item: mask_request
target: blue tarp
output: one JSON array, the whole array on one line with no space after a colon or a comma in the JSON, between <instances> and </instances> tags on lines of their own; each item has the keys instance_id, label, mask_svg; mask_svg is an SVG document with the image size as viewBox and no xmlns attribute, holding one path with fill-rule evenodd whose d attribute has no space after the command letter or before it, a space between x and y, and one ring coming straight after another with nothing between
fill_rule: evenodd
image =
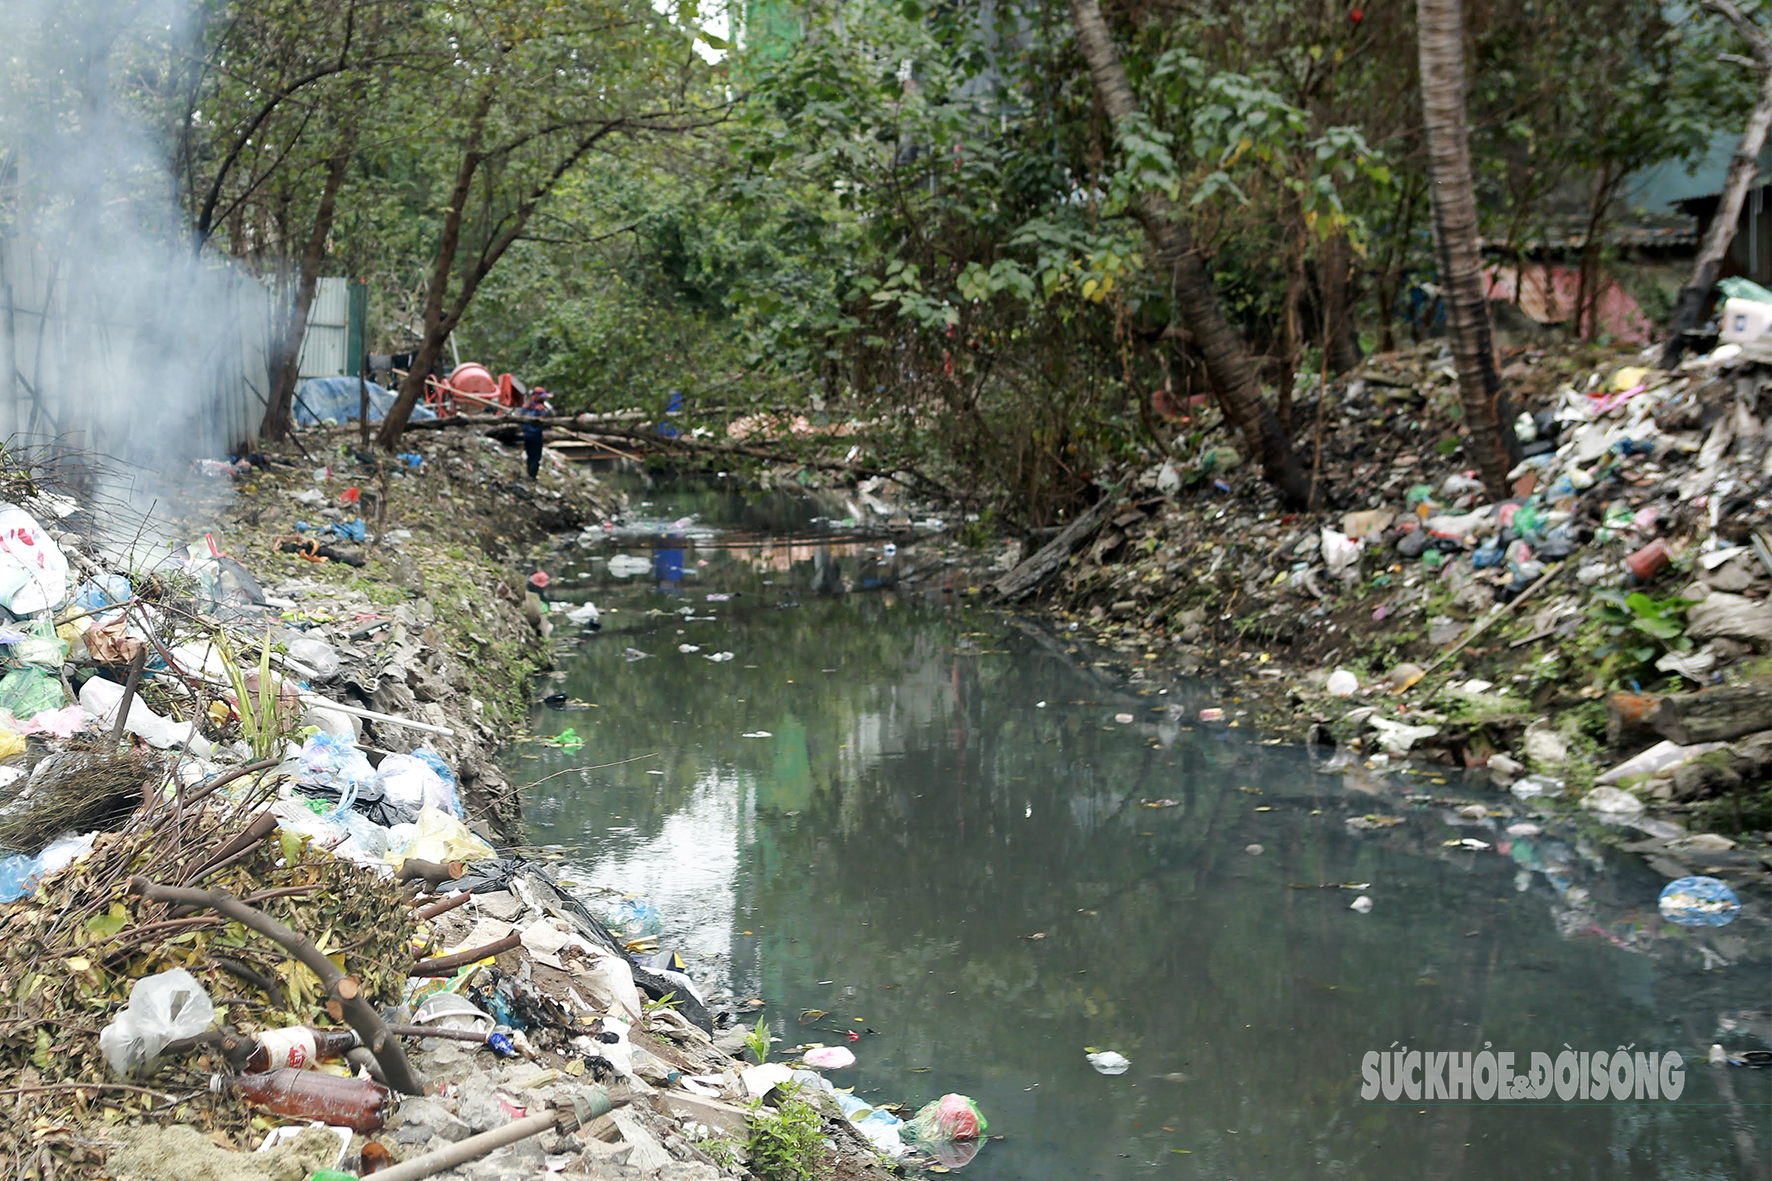
<instances>
[{"instance_id":1,"label":"blue tarp","mask_svg":"<svg viewBox=\"0 0 1772 1181\"><path fill-rule=\"evenodd\" d=\"M358 379L353 377L308 378L297 390L294 420L300 425L315 425L326 419L339 423L356 421L361 407L361 397ZM395 400L395 393L374 382L366 382L369 398L369 422L380 422ZM411 420L427 420L435 417L434 411L422 405L414 407Z\"/></svg>"}]
</instances>

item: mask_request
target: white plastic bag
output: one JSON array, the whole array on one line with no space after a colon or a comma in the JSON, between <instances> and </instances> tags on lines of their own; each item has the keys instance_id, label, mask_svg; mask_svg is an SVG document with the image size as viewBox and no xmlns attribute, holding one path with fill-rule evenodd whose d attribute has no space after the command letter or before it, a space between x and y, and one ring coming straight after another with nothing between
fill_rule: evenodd
<instances>
[{"instance_id":1,"label":"white plastic bag","mask_svg":"<svg viewBox=\"0 0 1772 1181\"><path fill-rule=\"evenodd\" d=\"M1355 572L1363 547L1363 543L1336 530L1326 527L1321 530L1321 545L1323 558L1331 574L1339 579L1347 579Z\"/></svg>"},{"instance_id":2,"label":"white plastic bag","mask_svg":"<svg viewBox=\"0 0 1772 1181\"><path fill-rule=\"evenodd\" d=\"M0 604L17 615L30 615L46 609L60 607L67 599L67 561L57 545L29 513L15 505L0 505Z\"/></svg>"},{"instance_id":3,"label":"white plastic bag","mask_svg":"<svg viewBox=\"0 0 1772 1181\"><path fill-rule=\"evenodd\" d=\"M208 759L214 755L216 747L198 731L195 721L176 722L155 713L137 696L131 702L124 728L157 748L166 749L181 745L196 757ZM96 675L83 684L79 694L80 703L97 727L108 730L115 721L124 693L124 686Z\"/></svg>"},{"instance_id":4,"label":"white plastic bag","mask_svg":"<svg viewBox=\"0 0 1772 1181\"><path fill-rule=\"evenodd\" d=\"M374 780L389 800L415 812L427 806L454 815L456 801L453 786L445 782L431 763L415 755L388 754L376 769Z\"/></svg>"},{"instance_id":5,"label":"white plastic bag","mask_svg":"<svg viewBox=\"0 0 1772 1181\"><path fill-rule=\"evenodd\" d=\"M112 1069L124 1077L139 1074L150 1066L169 1042L203 1033L215 1018L214 1005L201 984L184 969L172 969L135 981L127 1004L100 1033L100 1047Z\"/></svg>"},{"instance_id":6,"label":"white plastic bag","mask_svg":"<svg viewBox=\"0 0 1772 1181\"><path fill-rule=\"evenodd\" d=\"M334 816L332 821L350 833L349 838L333 850L335 856L366 865L385 865L384 859L389 846L388 830L361 813L349 809Z\"/></svg>"},{"instance_id":7,"label":"white plastic bag","mask_svg":"<svg viewBox=\"0 0 1772 1181\"><path fill-rule=\"evenodd\" d=\"M301 637L288 639L286 645L289 657L311 671L315 680L322 683L335 679L343 668L340 659L330 644L314 638Z\"/></svg>"}]
</instances>

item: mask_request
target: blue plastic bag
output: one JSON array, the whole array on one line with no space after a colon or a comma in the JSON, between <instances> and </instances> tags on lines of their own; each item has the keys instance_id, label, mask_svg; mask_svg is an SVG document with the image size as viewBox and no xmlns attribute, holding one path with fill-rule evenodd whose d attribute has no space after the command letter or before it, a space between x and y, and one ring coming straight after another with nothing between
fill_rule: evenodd
<instances>
[{"instance_id":1,"label":"blue plastic bag","mask_svg":"<svg viewBox=\"0 0 1772 1181\"><path fill-rule=\"evenodd\" d=\"M361 751L352 746L348 737L321 732L308 737L300 752L298 781L302 786L338 795L338 810L342 811L350 807L360 789L374 779L375 771Z\"/></svg>"}]
</instances>

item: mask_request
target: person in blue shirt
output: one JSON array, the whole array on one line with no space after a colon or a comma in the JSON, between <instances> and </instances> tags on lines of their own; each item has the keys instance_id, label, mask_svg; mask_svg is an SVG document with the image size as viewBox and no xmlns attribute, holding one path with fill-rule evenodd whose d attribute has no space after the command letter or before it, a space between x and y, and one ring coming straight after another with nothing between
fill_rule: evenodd
<instances>
[{"instance_id":1,"label":"person in blue shirt","mask_svg":"<svg viewBox=\"0 0 1772 1181\"><path fill-rule=\"evenodd\" d=\"M539 421L534 421L546 415L549 409L547 404L550 394L538 386L531 391L518 413L529 421L523 423L522 430L525 447L528 477L533 480L538 476L542 456L544 428Z\"/></svg>"}]
</instances>

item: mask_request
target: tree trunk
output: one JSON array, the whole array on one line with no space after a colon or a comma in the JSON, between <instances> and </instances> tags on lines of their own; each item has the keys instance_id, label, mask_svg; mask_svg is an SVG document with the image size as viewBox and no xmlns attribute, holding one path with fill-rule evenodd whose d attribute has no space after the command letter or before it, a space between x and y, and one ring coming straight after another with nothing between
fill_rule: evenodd
<instances>
[{"instance_id":1,"label":"tree trunk","mask_svg":"<svg viewBox=\"0 0 1772 1181\"><path fill-rule=\"evenodd\" d=\"M1380 329L1379 352L1386 353L1396 350L1395 320L1396 304L1400 297L1409 259L1409 249L1418 197L1411 181L1405 181L1399 191L1397 208L1392 218L1393 233L1388 236L1383 265L1378 268L1376 285L1379 303Z\"/></svg>"},{"instance_id":2,"label":"tree trunk","mask_svg":"<svg viewBox=\"0 0 1772 1181\"><path fill-rule=\"evenodd\" d=\"M460 245L465 212L476 172L482 160L481 146L496 87L490 83L482 92L475 109L433 263L432 273L426 291L422 325L423 333L412 366L400 383L398 396L385 417L376 441L384 449L393 451L412 412L423 395L425 384L455 323L445 321L444 308L450 277Z\"/></svg>"},{"instance_id":3,"label":"tree trunk","mask_svg":"<svg viewBox=\"0 0 1772 1181\"><path fill-rule=\"evenodd\" d=\"M1598 311L1606 286L1602 272L1604 257L1604 229L1607 213L1622 177L1616 175L1609 164L1603 166L1596 182L1583 243L1573 324L1576 336L1583 340L1592 340L1596 334L1599 318Z\"/></svg>"},{"instance_id":4,"label":"tree trunk","mask_svg":"<svg viewBox=\"0 0 1772 1181\"><path fill-rule=\"evenodd\" d=\"M1282 430L1290 432L1292 428L1292 408L1297 369L1301 358L1302 338L1299 307L1305 283L1303 246L1295 240L1288 251L1287 284L1282 306L1276 407L1277 417Z\"/></svg>"},{"instance_id":5,"label":"tree trunk","mask_svg":"<svg viewBox=\"0 0 1772 1181\"><path fill-rule=\"evenodd\" d=\"M1431 201L1443 299L1452 341L1470 450L1488 493L1499 500L1509 494L1507 473L1518 460L1510 403L1496 370L1490 320L1482 275L1477 216L1468 146L1463 30L1460 0L1417 0L1419 60L1431 183Z\"/></svg>"},{"instance_id":6,"label":"tree trunk","mask_svg":"<svg viewBox=\"0 0 1772 1181\"><path fill-rule=\"evenodd\" d=\"M426 300L423 338L413 370L406 376L377 436L378 446L393 451L423 390L426 375L473 300L479 286L513 244L520 239L537 207L597 144L626 125L619 119L600 124L580 137L575 144L533 188L526 191L514 208L486 232L497 232L460 265L457 287L445 310L451 264L460 249L463 215L476 173L482 160L481 143L492 101L490 84L476 109L450 209L446 219Z\"/></svg>"},{"instance_id":7,"label":"tree trunk","mask_svg":"<svg viewBox=\"0 0 1772 1181\"><path fill-rule=\"evenodd\" d=\"M1685 348L1684 334L1697 325L1733 239L1746 198L1758 173L1758 159L1772 125L1772 40L1728 0L1705 0L1707 6L1724 16L1748 42L1763 74L1760 91L1729 167L1721 198L1698 255L1691 278L1681 289L1668 324L1668 334L1660 364L1663 369L1675 369Z\"/></svg>"},{"instance_id":8,"label":"tree trunk","mask_svg":"<svg viewBox=\"0 0 1772 1181\"><path fill-rule=\"evenodd\" d=\"M275 441L285 439L292 425L292 403L299 376L299 357L305 337L308 319L336 210L337 197L347 170L356 135L356 124L353 119L340 133L340 139L328 163L328 170L310 234L301 259L293 305L283 330L279 333L271 364L271 393L260 429L261 437Z\"/></svg>"},{"instance_id":9,"label":"tree trunk","mask_svg":"<svg viewBox=\"0 0 1772 1181\"><path fill-rule=\"evenodd\" d=\"M1772 681L1761 681L1722 686L1692 694L1678 694L1661 697L1646 718L1648 725L1665 738L1680 745L1731 740L1772 728Z\"/></svg>"},{"instance_id":10,"label":"tree trunk","mask_svg":"<svg viewBox=\"0 0 1772 1181\"><path fill-rule=\"evenodd\" d=\"M1352 253L1346 233L1338 233L1323 241L1319 249L1317 263L1319 284L1321 288L1324 322L1323 348L1328 370L1332 376L1338 376L1355 368L1359 363L1360 357L1350 299L1350 288Z\"/></svg>"},{"instance_id":11,"label":"tree trunk","mask_svg":"<svg viewBox=\"0 0 1772 1181\"><path fill-rule=\"evenodd\" d=\"M1270 407L1263 401L1256 375L1241 338L1220 307L1205 264L1178 209L1163 193L1151 191L1137 195L1133 210L1153 248L1160 266L1171 274L1173 302L1181 320L1205 358L1211 384L1228 421L1238 428L1268 479L1291 507L1304 507L1310 499L1310 485ZM1138 114L1138 106L1095 0L1068 0L1079 45L1090 69L1096 94L1111 124L1116 128Z\"/></svg>"}]
</instances>

